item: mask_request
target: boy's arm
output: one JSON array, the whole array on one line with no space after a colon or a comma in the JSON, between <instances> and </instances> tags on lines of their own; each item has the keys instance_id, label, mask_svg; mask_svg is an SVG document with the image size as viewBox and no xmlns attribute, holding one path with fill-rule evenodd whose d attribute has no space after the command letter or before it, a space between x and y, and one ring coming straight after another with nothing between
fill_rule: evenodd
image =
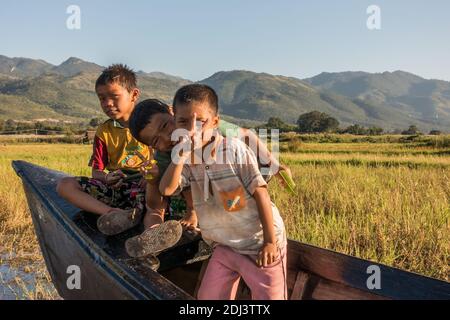
<instances>
[{"instance_id":1,"label":"boy's arm","mask_svg":"<svg viewBox=\"0 0 450 320\"><path fill-rule=\"evenodd\" d=\"M178 161L178 164L171 162L164 174L161 180L159 185L159 189L160 193L164 196L170 196L175 193L179 186L185 160L184 158L180 158L180 161Z\"/></svg>"},{"instance_id":2,"label":"boy's arm","mask_svg":"<svg viewBox=\"0 0 450 320\"><path fill-rule=\"evenodd\" d=\"M237 162L234 164L238 175L243 183L244 187L251 196L255 199L261 224L263 228L263 246L260 251L256 262L259 266L264 267L274 262L278 257L278 249L273 218L272 205L267 188L267 183L263 178L259 170L256 156L252 150L242 142L235 143L235 153L242 156L237 158Z\"/></svg>"},{"instance_id":3,"label":"boy's arm","mask_svg":"<svg viewBox=\"0 0 450 320\"><path fill-rule=\"evenodd\" d=\"M256 202L260 219L263 229L264 242L263 246L258 255L257 264L264 267L274 262L278 257L278 250L276 241L275 230L273 221L273 217L272 208L269 195L266 186L262 186L256 188L253 196Z\"/></svg>"},{"instance_id":4,"label":"boy's arm","mask_svg":"<svg viewBox=\"0 0 450 320\"><path fill-rule=\"evenodd\" d=\"M196 113L194 113L191 119L191 126L190 124L191 131L187 132L185 136L181 136L179 141L176 145L172 151L172 154L175 150L179 150L178 153L177 159L172 158L172 161L166 170L160 182L159 187L160 193L164 196L170 196L175 193L180 186L184 165L189 157L191 157L192 153L192 146L196 146L194 139L202 132L197 129ZM181 154L179 153L181 150Z\"/></svg>"},{"instance_id":5,"label":"boy's arm","mask_svg":"<svg viewBox=\"0 0 450 320\"><path fill-rule=\"evenodd\" d=\"M285 184L284 179L280 175L280 171L284 170L292 179L292 175L290 169L286 166L279 163L279 162L267 148L267 146L263 143L261 141L255 133L251 130L244 128L240 128L240 134L244 139L245 144L250 147L256 147L256 150L253 150L258 159L258 162L264 165L268 165L273 168L276 168L276 172L274 174L279 177L283 184Z\"/></svg>"},{"instance_id":6,"label":"boy's arm","mask_svg":"<svg viewBox=\"0 0 450 320\"><path fill-rule=\"evenodd\" d=\"M110 185L114 188L120 187L121 183L121 179L126 176L124 173L119 170L112 172L107 173L105 170L109 160L107 148L106 144L98 135L99 130L98 130L94 139L93 148L93 152L89 161L89 166L92 167L92 178L100 181L106 184Z\"/></svg>"}]
</instances>

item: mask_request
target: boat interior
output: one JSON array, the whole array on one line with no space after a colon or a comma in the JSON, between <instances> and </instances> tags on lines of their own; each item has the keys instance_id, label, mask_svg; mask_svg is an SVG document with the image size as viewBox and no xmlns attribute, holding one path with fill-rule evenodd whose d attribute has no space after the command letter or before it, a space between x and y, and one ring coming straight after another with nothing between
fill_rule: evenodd
<instances>
[{"instance_id":1,"label":"boat interior","mask_svg":"<svg viewBox=\"0 0 450 320\"><path fill-rule=\"evenodd\" d=\"M209 246L201 239L200 235L185 231L179 242L173 247L161 253L157 257L160 263L157 272L190 295L195 298L210 256L212 252ZM361 290L327 279L302 268L298 265L299 261L296 257L305 252L301 250L296 250L297 242L289 240L287 284L288 299L294 300L314 299L385 299L384 297ZM78 227L109 255L119 262L134 270L145 278L147 273L153 272L154 264L147 258L130 258L125 250L124 244L127 239L138 234L143 231L142 225L118 235L107 237L99 233L96 226L97 216L86 212L80 212L74 220ZM251 299L251 293L245 282L241 279L236 299Z\"/></svg>"}]
</instances>

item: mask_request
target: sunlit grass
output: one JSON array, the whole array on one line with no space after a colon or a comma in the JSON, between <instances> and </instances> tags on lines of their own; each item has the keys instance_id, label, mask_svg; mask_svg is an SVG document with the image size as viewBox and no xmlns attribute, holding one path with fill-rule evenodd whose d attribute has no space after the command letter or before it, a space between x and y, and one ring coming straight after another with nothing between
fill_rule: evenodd
<instances>
[{"instance_id":1,"label":"sunlit grass","mask_svg":"<svg viewBox=\"0 0 450 320\"><path fill-rule=\"evenodd\" d=\"M270 190L274 201L281 209L288 231L289 236L297 240L427 275L448 280L450 275L449 258L450 229L449 225L450 211L450 171L443 169L410 169L406 167L390 168L370 168L339 164L327 166L304 165L291 167L297 186L298 197L293 197L273 183Z\"/></svg>"},{"instance_id":2,"label":"sunlit grass","mask_svg":"<svg viewBox=\"0 0 450 320\"><path fill-rule=\"evenodd\" d=\"M22 279L17 277L7 284L0 283L0 286L7 286L16 291L17 298L36 299L49 299L57 297L57 293L49 284L50 279L45 267L37 241L20 179L16 175L11 166L11 160L23 160L44 166L78 175L85 175L89 173L87 165L89 158L91 147L82 145L40 144L20 144L18 145L6 145L0 146L0 174L3 182L0 186L0 254L9 258L0 259L0 265L8 265L11 269L23 272L33 273L36 277L35 285L30 288Z\"/></svg>"}]
</instances>

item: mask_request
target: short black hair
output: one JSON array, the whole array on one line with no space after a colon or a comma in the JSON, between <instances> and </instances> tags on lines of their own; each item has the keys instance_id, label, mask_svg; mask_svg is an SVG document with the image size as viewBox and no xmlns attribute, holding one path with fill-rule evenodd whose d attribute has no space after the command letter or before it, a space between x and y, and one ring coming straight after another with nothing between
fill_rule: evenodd
<instances>
[{"instance_id":1,"label":"short black hair","mask_svg":"<svg viewBox=\"0 0 450 320\"><path fill-rule=\"evenodd\" d=\"M170 107L166 104L157 99L147 99L138 103L135 107L130 117L129 122L129 128L133 137L140 141L139 134L151 120L154 115L160 113L166 114L170 114Z\"/></svg>"},{"instance_id":2,"label":"short black hair","mask_svg":"<svg viewBox=\"0 0 450 320\"><path fill-rule=\"evenodd\" d=\"M174 112L176 112L176 106L182 104L190 104L194 102L200 103L207 102L210 108L214 115L218 115L218 97L215 91L210 87L204 84L190 84L184 86L177 90L173 100L173 104Z\"/></svg>"},{"instance_id":3,"label":"short black hair","mask_svg":"<svg viewBox=\"0 0 450 320\"><path fill-rule=\"evenodd\" d=\"M95 90L100 85L105 85L111 83L119 83L122 87L126 88L129 93L134 89L137 88L137 84L136 75L134 71L126 65L122 64L113 64L104 69L101 74L96 81L95 86Z\"/></svg>"}]
</instances>

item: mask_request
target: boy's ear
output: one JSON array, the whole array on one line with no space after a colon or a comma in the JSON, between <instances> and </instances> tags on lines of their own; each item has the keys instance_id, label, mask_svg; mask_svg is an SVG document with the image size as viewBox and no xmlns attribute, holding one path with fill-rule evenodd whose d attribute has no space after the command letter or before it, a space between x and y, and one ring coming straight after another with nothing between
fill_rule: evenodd
<instances>
[{"instance_id":1,"label":"boy's ear","mask_svg":"<svg viewBox=\"0 0 450 320\"><path fill-rule=\"evenodd\" d=\"M173 106L171 105L169 105L169 112L173 117L174 115Z\"/></svg>"},{"instance_id":2,"label":"boy's ear","mask_svg":"<svg viewBox=\"0 0 450 320\"><path fill-rule=\"evenodd\" d=\"M217 115L213 118L213 124L216 129L219 125L220 117L221 116Z\"/></svg>"},{"instance_id":3,"label":"boy's ear","mask_svg":"<svg viewBox=\"0 0 450 320\"><path fill-rule=\"evenodd\" d=\"M136 102L139 98L140 94L140 90L138 88L134 88L131 93L132 102Z\"/></svg>"}]
</instances>

